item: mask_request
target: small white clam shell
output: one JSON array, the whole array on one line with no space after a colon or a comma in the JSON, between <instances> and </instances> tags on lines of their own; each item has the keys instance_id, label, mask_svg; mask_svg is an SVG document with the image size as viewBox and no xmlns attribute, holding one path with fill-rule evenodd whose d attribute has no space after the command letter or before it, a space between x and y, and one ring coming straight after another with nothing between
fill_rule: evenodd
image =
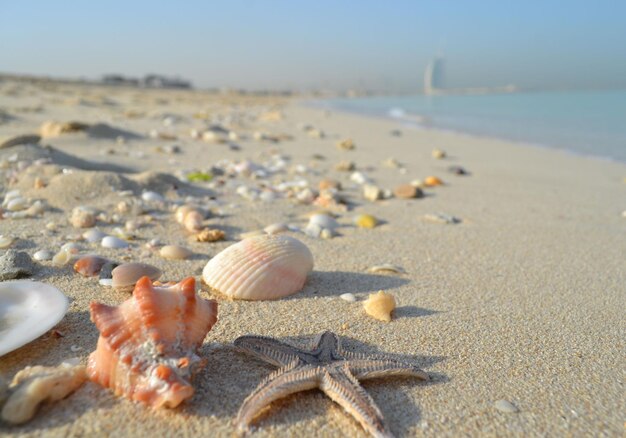
<instances>
[{"instance_id":1,"label":"small white clam shell","mask_svg":"<svg viewBox=\"0 0 626 438\"><path fill-rule=\"evenodd\" d=\"M156 192L152 191L147 191L141 194L141 196L143 201L148 202L155 202L155 203L159 202L163 202L166 200L163 196Z\"/></svg>"},{"instance_id":2,"label":"small white clam shell","mask_svg":"<svg viewBox=\"0 0 626 438\"><path fill-rule=\"evenodd\" d=\"M130 288L132 289L138 280L146 275L153 281L158 279L161 275L161 271L157 268L151 265L142 263L124 263L114 268L111 273L112 277L111 284L114 288L123 289Z\"/></svg>"},{"instance_id":3,"label":"small white clam shell","mask_svg":"<svg viewBox=\"0 0 626 438\"><path fill-rule=\"evenodd\" d=\"M99 230L95 229L91 229L83 233L82 237L90 243L100 242L103 238L107 236L107 234Z\"/></svg>"},{"instance_id":4,"label":"small white clam shell","mask_svg":"<svg viewBox=\"0 0 626 438\"><path fill-rule=\"evenodd\" d=\"M33 259L37 261L45 261L53 259L54 253L48 250L39 250L33 254Z\"/></svg>"},{"instance_id":5,"label":"small white clam shell","mask_svg":"<svg viewBox=\"0 0 626 438\"><path fill-rule=\"evenodd\" d=\"M192 256L193 252L188 249L181 246L175 245L166 245L161 248L159 253L163 258L175 260L186 259Z\"/></svg>"},{"instance_id":6,"label":"small white clam shell","mask_svg":"<svg viewBox=\"0 0 626 438\"><path fill-rule=\"evenodd\" d=\"M208 262L203 271L203 280L210 287L232 298L251 300L264 300L275 299L294 294L302 288L308 274L313 269L313 256L305 244L294 238L284 235L263 235L248 238L225 249Z\"/></svg>"},{"instance_id":7,"label":"small white clam shell","mask_svg":"<svg viewBox=\"0 0 626 438\"><path fill-rule=\"evenodd\" d=\"M309 225L313 226L314 225L320 228L324 229L328 229L332 231L339 227L339 223L332 217L328 215L324 214L315 214L310 217L309 221Z\"/></svg>"},{"instance_id":8,"label":"small white clam shell","mask_svg":"<svg viewBox=\"0 0 626 438\"><path fill-rule=\"evenodd\" d=\"M127 242L121 239L114 236L107 236L103 238L101 242L101 246L105 248L120 249L126 248L130 245Z\"/></svg>"}]
</instances>

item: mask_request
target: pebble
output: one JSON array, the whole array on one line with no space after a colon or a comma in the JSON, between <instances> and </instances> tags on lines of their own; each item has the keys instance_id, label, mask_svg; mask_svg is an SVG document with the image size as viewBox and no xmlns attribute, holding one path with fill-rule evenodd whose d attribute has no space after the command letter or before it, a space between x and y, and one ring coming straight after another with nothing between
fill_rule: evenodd
<instances>
[{"instance_id":1,"label":"pebble","mask_svg":"<svg viewBox=\"0 0 626 438\"><path fill-rule=\"evenodd\" d=\"M340 295L340 298L348 302L356 302L356 298L354 294L350 293L345 293Z\"/></svg>"},{"instance_id":2,"label":"pebble","mask_svg":"<svg viewBox=\"0 0 626 438\"><path fill-rule=\"evenodd\" d=\"M337 142L336 146L340 149L343 150L353 150L355 149L355 145L354 141L350 138L348 138Z\"/></svg>"},{"instance_id":3,"label":"pebble","mask_svg":"<svg viewBox=\"0 0 626 438\"><path fill-rule=\"evenodd\" d=\"M378 221L374 216L367 214L363 214L356 216L354 220L356 226L360 228L367 228L369 229L374 228L378 225Z\"/></svg>"},{"instance_id":4,"label":"pebble","mask_svg":"<svg viewBox=\"0 0 626 438\"><path fill-rule=\"evenodd\" d=\"M331 179L325 178L320 181L318 185L319 190L326 190L330 189L341 190L341 184L339 181Z\"/></svg>"},{"instance_id":5,"label":"pebble","mask_svg":"<svg viewBox=\"0 0 626 438\"><path fill-rule=\"evenodd\" d=\"M459 166L450 166L448 169L448 171L454 174L459 175L468 175L469 173L463 167Z\"/></svg>"},{"instance_id":6,"label":"pebble","mask_svg":"<svg viewBox=\"0 0 626 438\"><path fill-rule=\"evenodd\" d=\"M128 248L129 246L128 242L125 241L117 237L113 236L107 236L101 239L101 246L105 248L117 249L121 249Z\"/></svg>"},{"instance_id":7,"label":"pebble","mask_svg":"<svg viewBox=\"0 0 626 438\"><path fill-rule=\"evenodd\" d=\"M279 234L279 233L288 231L289 229L288 225L284 223L274 223L264 228L265 233L266 233L270 235Z\"/></svg>"},{"instance_id":8,"label":"pebble","mask_svg":"<svg viewBox=\"0 0 626 438\"><path fill-rule=\"evenodd\" d=\"M158 193L153 191L147 191L143 193L142 193L141 197L143 201L148 202L161 203L165 201L164 197Z\"/></svg>"},{"instance_id":9,"label":"pebble","mask_svg":"<svg viewBox=\"0 0 626 438\"><path fill-rule=\"evenodd\" d=\"M195 237L198 242L214 242L224 240L225 236L225 232L221 230L217 229L208 229L208 228L199 232Z\"/></svg>"},{"instance_id":10,"label":"pebble","mask_svg":"<svg viewBox=\"0 0 626 438\"><path fill-rule=\"evenodd\" d=\"M312 226L310 227L316 226L323 229L328 229L332 231L339 227L339 223L332 217L328 215L322 214L314 214L309 218L309 222L307 227Z\"/></svg>"},{"instance_id":11,"label":"pebble","mask_svg":"<svg viewBox=\"0 0 626 438\"><path fill-rule=\"evenodd\" d=\"M340 171L347 172L355 170L356 166L355 162L349 161L341 161L335 165L335 170Z\"/></svg>"},{"instance_id":12,"label":"pebble","mask_svg":"<svg viewBox=\"0 0 626 438\"><path fill-rule=\"evenodd\" d=\"M181 246L175 245L164 245L160 250L160 254L163 258L175 260L186 259L192 256L193 252L188 249Z\"/></svg>"},{"instance_id":13,"label":"pebble","mask_svg":"<svg viewBox=\"0 0 626 438\"><path fill-rule=\"evenodd\" d=\"M55 254L51 251L47 250L40 250L36 252L35 252L33 256L33 259L37 261L47 261L52 259L54 255Z\"/></svg>"},{"instance_id":14,"label":"pebble","mask_svg":"<svg viewBox=\"0 0 626 438\"><path fill-rule=\"evenodd\" d=\"M8 249L0 258L0 281L2 281L31 276L35 270L35 266L29 255L25 252Z\"/></svg>"},{"instance_id":15,"label":"pebble","mask_svg":"<svg viewBox=\"0 0 626 438\"><path fill-rule=\"evenodd\" d=\"M91 229L82 234L82 237L90 243L94 243L102 241L103 238L107 236L107 234L99 230L95 229Z\"/></svg>"},{"instance_id":16,"label":"pebble","mask_svg":"<svg viewBox=\"0 0 626 438\"><path fill-rule=\"evenodd\" d=\"M364 173L357 171L355 172L354 172L350 175L350 179L351 181L361 185L366 184L371 182L371 181Z\"/></svg>"},{"instance_id":17,"label":"pebble","mask_svg":"<svg viewBox=\"0 0 626 438\"><path fill-rule=\"evenodd\" d=\"M443 181L437 177L433 176L429 176L424 179L424 185L428 187L438 186L443 185Z\"/></svg>"},{"instance_id":18,"label":"pebble","mask_svg":"<svg viewBox=\"0 0 626 438\"><path fill-rule=\"evenodd\" d=\"M80 206L73 209L70 218L70 222L74 228L90 228L94 226L96 222L96 215L94 210L85 206Z\"/></svg>"},{"instance_id":19,"label":"pebble","mask_svg":"<svg viewBox=\"0 0 626 438\"><path fill-rule=\"evenodd\" d=\"M498 410L502 412L509 413L515 413L519 412L519 409L509 401L502 399L500 399L494 403L494 407Z\"/></svg>"},{"instance_id":20,"label":"pebble","mask_svg":"<svg viewBox=\"0 0 626 438\"><path fill-rule=\"evenodd\" d=\"M403 184L394 188L393 192L396 197L406 199L415 198L419 198L423 197L423 193L421 189L411 184Z\"/></svg>"},{"instance_id":21,"label":"pebble","mask_svg":"<svg viewBox=\"0 0 626 438\"><path fill-rule=\"evenodd\" d=\"M13 244L16 239L12 237L8 236L0 235L0 249L4 249L8 248Z\"/></svg>"}]
</instances>

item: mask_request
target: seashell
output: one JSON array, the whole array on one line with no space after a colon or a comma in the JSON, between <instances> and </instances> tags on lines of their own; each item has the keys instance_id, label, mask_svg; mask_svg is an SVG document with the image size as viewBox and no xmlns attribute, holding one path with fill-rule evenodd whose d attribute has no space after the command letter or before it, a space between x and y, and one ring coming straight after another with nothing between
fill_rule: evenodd
<instances>
[{"instance_id":1,"label":"seashell","mask_svg":"<svg viewBox=\"0 0 626 438\"><path fill-rule=\"evenodd\" d=\"M370 294L368 299L363 304L366 313L376 319L386 322L391 322L391 314L396 306L395 298L390 294L383 291L380 291L375 294Z\"/></svg>"},{"instance_id":2,"label":"seashell","mask_svg":"<svg viewBox=\"0 0 626 438\"><path fill-rule=\"evenodd\" d=\"M166 200L163 196L156 192L152 191L147 191L142 193L141 197L143 201L147 202L156 203L162 203Z\"/></svg>"},{"instance_id":3,"label":"seashell","mask_svg":"<svg viewBox=\"0 0 626 438\"><path fill-rule=\"evenodd\" d=\"M195 237L198 242L214 242L222 240L225 238L225 232L221 230L217 229L209 229L207 228L198 233Z\"/></svg>"},{"instance_id":4,"label":"seashell","mask_svg":"<svg viewBox=\"0 0 626 438\"><path fill-rule=\"evenodd\" d=\"M384 264L380 265L377 265L373 266L368 269L368 272L373 273L388 273L405 274L406 272L403 268L395 265L389 264Z\"/></svg>"},{"instance_id":5,"label":"seashell","mask_svg":"<svg viewBox=\"0 0 626 438\"><path fill-rule=\"evenodd\" d=\"M63 399L80 387L86 379L85 366L77 364L63 363L57 367L28 366L16 374L11 383L12 393L4 405L1 415L2 420L10 424L23 424L32 418L40 404L45 401L51 402Z\"/></svg>"},{"instance_id":6,"label":"seashell","mask_svg":"<svg viewBox=\"0 0 626 438\"><path fill-rule=\"evenodd\" d=\"M58 267L62 267L69 263L72 258L72 254L68 251L62 249L52 257L52 264Z\"/></svg>"},{"instance_id":7,"label":"seashell","mask_svg":"<svg viewBox=\"0 0 626 438\"><path fill-rule=\"evenodd\" d=\"M30 206L29 205L28 201L24 198L20 196L19 196L10 200L6 205L6 209L9 211L20 211L28 208Z\"/></svg>"},{"instance_id":8,"label":"seashell","mask_svg":"<svg viewBox=\"0 0 626 438\"><path fill-rule=\"evenodd\" d=\"M347 138L336 143L337 148L341 149L342 150L354 150L355 146L354 142L351 138Z\"/></svg>"},{"instance_id":9,"label":"seashell","mask_svg":"<svg viewBox=\"0 0 626 438\"><path fill-rule=\"evenodd\" d=\"M75 262L74 266L74 270L78 273L86 277L95 276L99 274L102 268L109 260L105 258L95 255L88 255L80 258Z\"/></svg>"},{"instance_id":10,"label":"seashell","mask_svg":"<svg viewBox=\"0 0 626 438\"><path fill-rule=\"evenodd\" d=\"M160 250L160 254L163 258L175 260L180 259L186 259L192 256L193 252L188 249L181 246L175 245L164 245Z\"/></svg>"},{"instance_id":11,"label":"seashell","mask_svg":"<svg viewBox=\"0 0 626 438\"><path fill-rule=\"evenodd\" d=\"M354 220L355 225L360 228L370 228L368 229L374 228L378 225L378 221L374 216L367 214L363 214L356 216Z\"/></svg>"},{"instance_id":12,"label":"seashell","mask_svg":"<svg viewBox=\"0 0 626 438\"><path fill-rule=\"evenodd\" d=\"M443 185L443 181L439 178L434 176L429 176L424 179L424 185L428 187L431 187Z\"/></svg>"},{"instance_id":13,"label":"seashell","mask_svg":"<svg viewBox=\"0 0 626 438\"><path fill-rule=\"evenodd\" d=\"M411 184L403 184L394 188L393 193L396 197L406 199L415 198L419 198L423 197L423 193L421 189Z\"/></svg>"},{"instance_id":14,"label":"seashell","mask_svg":"<svg viewBox=\"0 0 626 438\"><path fill-rule=\"evenodd\" d=\"M195 292L195 280L190 277L171 287L154 287L148 277L143 277L137 282L132 297L116 307L94 302L90 306L91 318L100 332L96 350L89 357L86 374L93 381L111 389L117 394L155 407L175 407L193 395L194 390L190 383L191 378L202 366L204 361L198 356L197 351L209 331L217 320L217 301L200 298Z\"/></svg>"},{"instance_id":15,"label":"seashell","mask_svg":"<svg viewBox=\"0 0 626 438\"><path fill-rule=\"evenodd\" d=\"M371 180L364 173L357 171L353 172L350 176L350 180L360 185L371 183Z\"/></svg>"},{"instance_id":16,"label":"seashell","mask_svg":"<svg viewBox=\"0 0 626 438\"><path fill-rule=\"evenodd\" d=\"M356 302L356 298L354 294L350 293L345 293L340 295L340 298L345 301L350 302Z\"/></svg>"},{"instance_id":17,"label":"seashell","mask_svg":"<svg viewBox=\"0 0 626 438\"><path fill-rule=\"evenodd\" d=\"M0 315L3 315L2 324L2 336L0 336L0 356L12 351L34 340L55 326L64 316L68 308L68 300L66 296L53 286L44 283L27 280L0 281Z\"/></svg>"},{"instance_id":18,"label":"seashell","mask_svg":"<svg viewBox=\"0 0 626 438\"><path fill-rule=\"evenodd\" d=\"M315 226L324 229L328 229L333 231L340 226L338 222L332 217L328 215L322 214L313 214L309 219L308 226Z\"/></svg>"},{"instance_id":19,"label":"seashell","mask_svg":"<svg viewBox=\"0 0 626 438\"><path fill-rule=\"evenodd\" d=\"M278 234L284 232L289 231L289 227L287 224L283 223L274 223L264 228L264 232L270 235Z\"/></svg>"},{"instance_id":20,"label":"seashell","mask_svg":"<svg viewBox=\"0 0 626 438\"><path fill-rule=\"evenodd\" d=\"M89 228L94 226L96 222L96 215L94 210L85 206L80 206L73 209L70 218L70 222L74 228Z\"/></svg>"},{"instance_id":21,"label":"seashell","mask_svg":"<svg viewBox=\"0 0 626 438\"><path fill-rule=\"evenodd\" d=\"M129 244L125 241L117 237L113 236L105 236L101 241L101 246L105 248L117 249L121 249L128 248Z\"/></svg>"},{"instance_id":22,"label":"seashell","mask_svg":"<svg viewBox=\"0 0 626 438\"><path fill-rule=\"evenodd\" d=\"M335 165L335 170L340 171L348 172L350 171L354 171L356 167L355 163L351 161L341 161Z\"/></svg>"},{"instance_id":23,"label":"seashell","mask_svg":"<svg viewBox=\"0 0 626 438\"><path fill-rule=\"evenodd\" d=\"M339 181L331 179L325 178L320 181L318 187L320 191L331 189L337 190L341 190L341 184Z\"/></svg>"},{"instance_id":24,"label":"seashell","mask_svg":"<svg viewBox=\"0 0 626 438\"><path fill-rule=\"evenodd\" d=\"M458 218L447 214L441 213L436 213L434 214L427 214L422 216L422 219L428 222L443 224L457 224L462 221Z\"/></svg>"},{"instance_id":25,"label":"seashell","mask_svg":"<svg viewBox=\"0 0 626 438\"><path fill-rule=\"evenodd\" d=\"M378 187L374 185L369 184L365 184L363 187L363 197L368 200L371 201L375 201L383 198L383 194L382 190Z\"/></svg>"},{"instance_id":26,"label":"seashell","mask_svg":"<svg viewBox=\"0 0 626 438\"><path fill-rule=\"evenodd\" d=\"M450 166L448 169L448 171L456 175L469 175L469 172L464 168L460 166Z\"/></svg>"},{"instance_id":27,"label":"seashell","mask_svg":"<svg viewBox=\"0 0 626 438\"><path fill-rule=\"evenodd\" d=\"M103 238L107 236L107 234L99 230L95 229L91 229L82 234L82 237L90 243L100 242Z\"/></svg>"},{"instance_id":28,"label":"seashell","mask_svg":"<svg viewBox=\"0 0 626 438\"><path fill-rule=\"evenodd\" d=\"M196 232L200 231L203 227L203 223L204 217L199 211L195 210L187 213L184 218L183 223L184 227L190 232Z\"/></svg>"},{"instance_id":29,"label":"seashell","mask_svg":"<svg viewBox=\"0 0 626 438\"><path fill-rule=\"evenodd\" d=\"M432 157L436 159L442 159L446 157L446 152L439 149L434 149L431 153Z\"/></svg>"},{"instance_id":30,"label":"seashell","mask_svg":"<svg viewBox=\"0 0 626 438\"><path fill-rule=\"evenodd\" d=\"M147 277L152 281L156 280L161 277L162 272L157 268L151 265L143 263L125 263L114 267L111 271L110 278L112 278L112 287L113 287L119 290L132 290L137 282L140 278ZM101 274L101 278L105 278Z\"/></svg>"},{"instance_id":31,"label":"seashell","mask_svg":"<svg viewBox=\"0 0 626 438\"><path fill-rule=\"evenodd\" d=\"M39 250L33 254L33 259L37 261L45 261L50 260L52 259L54 255L51 251L47 250Z\"/></svg>"},{"instance_id":32,"label":"seashell","mask_svg":"<svg viewBox=\"0 0 626 438\"><path fill-rule=\"evenodd\" d=\"M294 238L284 235L263 235L246 239L225 249L208 262L203 271L203 280L211 288L234 299L260 300L275 299L296 293L303 287L307 276L313 267L313 257L306 245Z\"/></svg>"},{"instance_id":33,"label":"seashell","mask_svg":"<svg viewBox=\"0 0 626 438\"><path fill-rule=\"evenodd\" d=\"M4 249L8 248L14 243L16 239L10 236L8 236L0 235L0 249Z\"/></svg>"}]
</instances>

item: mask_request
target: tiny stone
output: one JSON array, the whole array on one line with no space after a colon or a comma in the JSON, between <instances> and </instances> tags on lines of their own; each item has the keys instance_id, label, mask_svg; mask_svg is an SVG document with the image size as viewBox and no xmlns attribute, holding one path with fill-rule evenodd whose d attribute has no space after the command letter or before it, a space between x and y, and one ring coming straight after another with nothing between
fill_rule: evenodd
<instances>
[{"instance_id":1,"label":"tiny stone","mask_svg":"<svg viewBox=\"0 0 626 438\"><path fill-rule=\"evenodd\" d=\"M105 248L120 249L126 248L130 245L127 242L121 239L114 236L107 236L103 238L101 242L101 246Z\"/></svg>"},{"instance_id":2,"label":"tiny stone","mask_svg":"<svg viewBox=\"0 0 626 438\"><path fill-rule=\"evenodd\" d=\"M46 261L51 260L54 255L51 251L47 250L40 250L36 252L35 252L33 256L33 258L37 261Z\"/></svg>"},{"instance_id":3,"label":"tiny stone","mask_svg":"<svg viewBox=\"0 0 626 438\"><path fill-rule=\"evenodd\" d=\"M509 413L515 413L519 412L519 409L509 401L502 399L500 399L494 403L494 407L500 411L502 412Z\"/></svg>"},{"instance_id":4,"label":"tiny stone","mask_svg":"<svg viewBox=\"0 0 626 438\"><path fill-rule=\"evenodd\" d=\"M0 281L9 280L24 277L28 277L32 275L35 267L29 255L25 252L17 251L9 249L5 253L4 255L0 256Z\"/></svg>"},{"instance_id":5,"label":"tiny stone","mask_svg":"<svg viewBox=\"0 0 626 438\"><path fill-rule=\"evenodd\" d=\"M393 192L396 197L406 199L423 197L423 193L421 189L410 184L404 184L399 186L395 187Z\"/></svg>"},{"instance_id":6,"label":"tiny stone","mask_svg":"<svg viewBox=\"0 0 626 438\"><path fill-rule=\"evenodd\" d=\"M448 171L454 174L459 175L468 175L468 173L463 167L459 166L450 166L448 169Z\"/></svg>"}]
</instances>

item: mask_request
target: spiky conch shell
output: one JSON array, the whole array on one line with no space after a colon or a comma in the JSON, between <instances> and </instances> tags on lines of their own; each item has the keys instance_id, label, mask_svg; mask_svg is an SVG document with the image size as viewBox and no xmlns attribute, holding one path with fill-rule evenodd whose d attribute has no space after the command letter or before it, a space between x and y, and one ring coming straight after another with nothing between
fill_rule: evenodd
<instances>
[{"instance_id":1,"label":"spiky conch shell","mask_svg":"<svg viewBox=\"0 0 626 438\"><path fill-rule=\"evenodd\" d=\"M217 321L217 302L199 297L195 292L195 280L191 277L169 287L154 287L149 277L142 277L136 284L132 297L116 307L94 302L90 304L91 318L100 332L96 350L90 355L87 368L88 377L95 382L110 388L118 395L156 407L175 407L193 395L194 390L189 381L203 364L203 360L196 353L208 332Z\"/></svg>"},{"instance_id":2,"label":"spiky conch shell","mask_svg":"<svg viewBox=\"0 0 626 438\"><path fill-rule=\"evenodd\" d=\"M312 254L306 245L297 239L284 235L261 235L247 238L225 249L209 261L203 270L203 281L211 288L234 299L255 300L268 300L280 298L297 292L302 289L308 274L312 271L314 263Z\"/></svg>"}]
</instances>

